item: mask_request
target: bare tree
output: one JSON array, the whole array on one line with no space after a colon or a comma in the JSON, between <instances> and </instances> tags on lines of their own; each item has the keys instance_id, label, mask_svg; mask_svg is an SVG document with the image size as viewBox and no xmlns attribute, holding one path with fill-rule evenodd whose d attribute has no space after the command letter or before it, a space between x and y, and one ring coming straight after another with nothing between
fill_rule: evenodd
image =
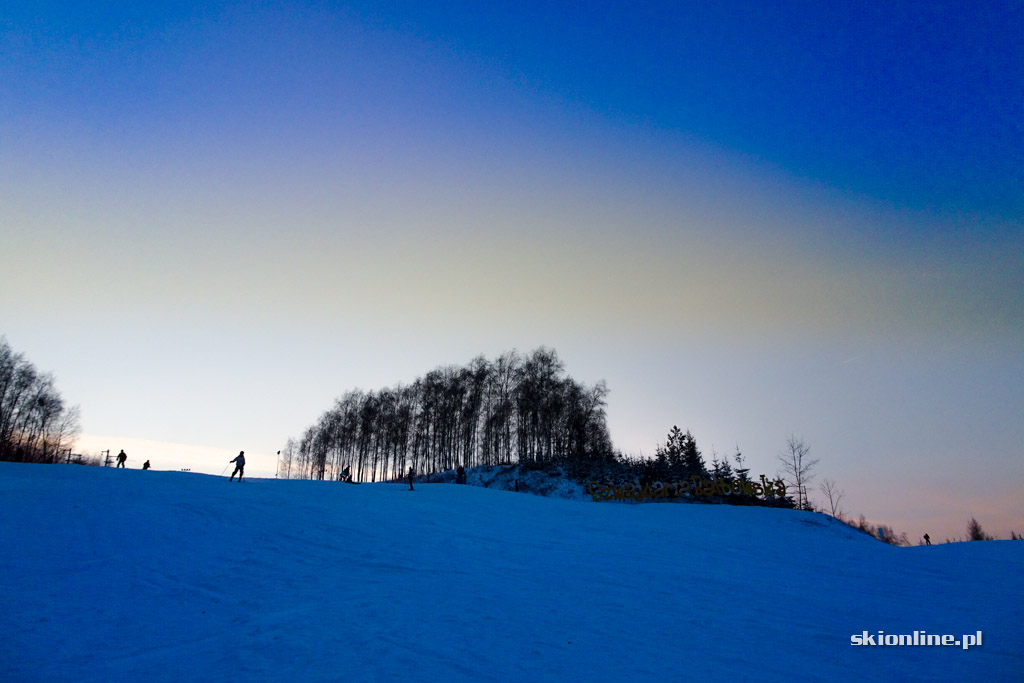
<instances>
[{"instance_id":1,"label":"bare tree","mask_svg":"<svg viewBox=\"0 0 1024 683\"><path fill-rule=\"evenodd\" d=\"M798 509L808 509L809 501L807 494L807 487L813 479L814 475L812 471L819 459L809 459L810 449L803 439L791 435L787 441L787 449L776 457L782 465L783 474L786 478L786 483L791 486L796 493L796 504Z\"/></svg>"},{"instance_id":2,"label":"bare tree","mask_svg":"<svg viewBox=\"0 0 1024 683\"><path fill-rule=\"evenodd\" d=\"M845 494L844 490L840 490L834 480L826 478L823 481L819 489L825 496L827 500L833 517L841 517L843 513L840 507L841 501Z\"/></svg>"},{"instance_id":3,"label":"bare tree","mask_svg":"<svg viewBox=\"0 0 1024 683\"><path fill-rule=\"evenodd\" d=\"M411 384L373 391L349 391L296 442L285 447L281 462L285 475L334 479L345 466L351 467L356 478L366 481L398 479L411 467L426 474L463 466L489 465L519 461L524 463L577 462L608 457L612 452L605 414L607 387L602 381L590 388L565 375L563 365L554 350L541 348L524 357L510 351L492 362L479 355L466 367L446 366L431 371Z\"/></svg>"},{"instance_id":4,"label":"bare tree","mask_svg":"<svg viewBox=\"0 0 1024 683\"><path fill-rule=\"evenodd\" d=\"M279 459L278 474L279 478L290 479L292 475L292 465L298 445L294 439L289 438L284 449L279 452Z\"/></svg>"},{"instance_id":5,"label":"bare tree","mask_svg":"<svg viewBox=\"0 0 1024 683\"><path fill-rule=\"evenodd\" d=\"M15 460L31 462L55 462L59 454L72 447L78 432L79 411L77 407L66 408L56 388L54 378L48 374L41 374L20 354L14 353L4 337L0 337L0 460Z\"/></svg>"}]
</instances>

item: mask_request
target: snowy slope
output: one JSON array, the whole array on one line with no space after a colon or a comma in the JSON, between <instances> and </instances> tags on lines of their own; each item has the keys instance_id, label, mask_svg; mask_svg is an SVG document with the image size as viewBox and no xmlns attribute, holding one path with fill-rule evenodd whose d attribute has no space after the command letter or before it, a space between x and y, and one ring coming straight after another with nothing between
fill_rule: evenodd
<instances>
[{"instance_id":1,"label":"snowy slope","mask_svg":"<svg viewBox=\"0 0 1024 683\"><path fill-rule=\"evenodd\" d=\"M683 680L706 676L747 680L953 680L977 676L992 680L1020 680L1024 671L1024 632L1022 628L1024 544L1007 541L895 549L810 512L720 506L663 504L631 505L545 498L468 486L375 484L356 486L334 482L252 480L240 485L221 478L182 473L0 463L0 617L0 681L361 680ZM853 647L849 637L863 632L972 634L983 631L982 647Z\"/></svg>"}]
</instances>

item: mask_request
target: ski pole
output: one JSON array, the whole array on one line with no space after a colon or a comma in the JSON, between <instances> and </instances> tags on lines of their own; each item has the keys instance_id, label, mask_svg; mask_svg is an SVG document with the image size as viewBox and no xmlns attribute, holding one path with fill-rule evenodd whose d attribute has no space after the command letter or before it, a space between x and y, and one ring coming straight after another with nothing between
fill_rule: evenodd
<instances>
[{"instance_id":1,"label":"ski pole","mask_svg":"<svg viewBox=\"0 0 1024 683\"><path fill-rule=\"evenodd\" d=\"M226 471L230 465L231 463L229 462L222 471L221 476L226 473Z\"/></svg>"}]
</instances>

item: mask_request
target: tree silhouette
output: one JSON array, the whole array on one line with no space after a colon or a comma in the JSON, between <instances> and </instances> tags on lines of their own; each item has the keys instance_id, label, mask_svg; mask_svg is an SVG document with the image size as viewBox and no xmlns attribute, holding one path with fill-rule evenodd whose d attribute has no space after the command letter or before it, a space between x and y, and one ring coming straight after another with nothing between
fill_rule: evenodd
<instances>
[{"instance_id":1,"label":"tree silhouette","mask_svg":"<svg viewBox=\"0 0 1024 683\"><path fill-rule=\"evenodd\" d=\"M814 478L813 469L819 460L809 458L810 448L802 439L791 435L787 441L787 449L776 457L782 465L787 484L796 494L796 505L798 509L808 509L810 505L806 489Z\"/></svg>"},{"instance_id":2,"label":"tree silhouette","mask_svg":"<svg viewBox=\"0 0 1024 683\"><path fill-rule=\"evenodd\" d=\"M72 445L79 431L79 412L77 407L66 408L55 386L52 375L39 373L33 365L20 354L15 353L4 337L0 337L0 460L12 460L30 462L53 462Z\"/></svg>"},{"instance_id":3,"label":"tree silhouette","mask_svg":"<svg viewBox=\"0 0 1024 683\"><path fill-rule=\"evenodd\" d=\"M344 466L350 467L354 477L363 481L398 480L412 467L422 475L462 467L516 463L543 465L556 461L578 469L583 461L612 458L612 448L605 421L605 401L608 391L603 381L588 387L566 376L564 365L554 350L542 347L524 356L512 351L490 361L480 355L465 366L448 366L435 369L408 385L366 392L356 390L346 393L284 453L290 458L283 468L294 476L335 479Z\"/></svg>"},{"instance_id":4,"label":"tree silhouette","mask_svg":"<svg viewBox=\"0 0 1024 683\"><path fill-rule=\"evenodd\" d=\"M968 524L967 536L970 541L981 541L994 540L994 538L986 533L976 518L972 517Z\"/></svg>"}]
</instances>

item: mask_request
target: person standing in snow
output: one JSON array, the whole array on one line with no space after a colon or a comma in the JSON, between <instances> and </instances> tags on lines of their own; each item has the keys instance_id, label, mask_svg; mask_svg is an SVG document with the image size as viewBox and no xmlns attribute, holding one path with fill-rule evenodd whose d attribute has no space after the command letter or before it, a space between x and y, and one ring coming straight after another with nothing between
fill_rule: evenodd
<instances>
[{"instance_id":1,"label":"person standing in snow","mask_svg":"<svg viewBox=\"0 0 1024 683\"><path fill-rule=\"evenodd\" d=\"M127 458L125 451L122 449L116 457L117 463L116 468L125 468L125 462Z\"/></svg>"},{"instance_id":2,"label":"person standing in snow","mask_svg":"<svg viewBox=\"0 0 1024 683\"><path fill-rule=\"evenodd\" d=\"M239 455L235 458L229 461L229 463L236 462L236 467L228 481L233 481L235 474L238 474L240 483L242 481L244 470L245 460L244 455L244 451L240 451Z\"/></svg>"},{"instance_id":3,"label":"person standing in snow","mask_svg":"<svg viewBox=\"0 0 1024 683\"><path fill-rule=\"evenodd\" d=\"M457 469L456 478L456 484L467 484L467 479L466 472L464 467L460 465Z\"/></svg>"},{"instance_id":4,"label":"person standing in snow","mask_svg":"<svg viewBox=\"0 0 1024 683\"><path fill-rule=\"evenodd\" d=\"M414 472L414 468L410 467L408 472L408 476L409 490L414 490L413 485Z\"/></svg>"},{"instance_id":5,"label":"person standing in snow","mask_svg":"<svg viewBox=\"0 0 1024 683\"><path fill-rule=\"evenodd\" d=\"M151 469L150 468L150 462L148 459L143 465L142 469L145 470Z\"/></svg>"}]
</instances>

